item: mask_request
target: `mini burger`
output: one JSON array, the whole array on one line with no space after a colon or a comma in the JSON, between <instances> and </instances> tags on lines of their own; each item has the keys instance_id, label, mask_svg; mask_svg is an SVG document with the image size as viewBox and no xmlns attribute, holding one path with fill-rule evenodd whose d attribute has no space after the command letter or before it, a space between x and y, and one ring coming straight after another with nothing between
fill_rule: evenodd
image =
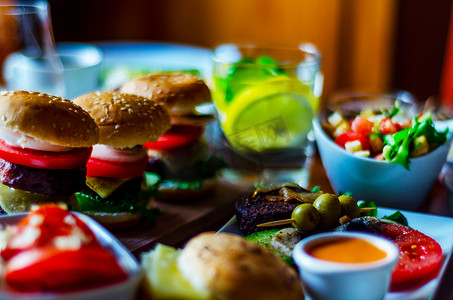
<instances>
[{"instance_id":1,"label":"mini burger","mask_svg":"<svg viewBox=\"0 0 453 300\"><path fill-rule=\"evenodd\" d=\"M115 92L95 92L78 97L73 101L86 110L95 121L99 128L100 139L98 144L93 147L93 151L87 165L87 176L85 189L77 195L81 209L96 219L110 229L122 229L137 224L143 215L152 221L154 216L148 208L150 196L142 191L142 181L148 159L146 151L142 144L155 140L170 128L170 118L165 108L155 102L143 97Z\"/></svg>"},{"instance_id":2,"label":"mini burger","mask_svg":"<svg viewBox=\"0 0 453 300\"><path fill-rule=\"evenodd\" d=\"M154 250L143 255L142 264L145 271L146 287L152 299L211 299L234 300L248 300L252 299L269 300L281 299L292 300L305 299L297 272L268 250L237 235L228 233L203 233L191 239L182 250L158 244Z\"/></svg>"},{"instance_id":3,"label":"mini burger","mask_svg":"<svg viewBox=\"0 0 453 300\"><path fill-rule=\"evenodd\" d=\"M209 148L207 143L202 137L204 130L204 125L213 120L213 116L198 114L195 109L197 106L211 102L211 95L209 89L203 81L189 74L175 73L157 73L136 78L126 83L120 88L121 92L143 96L157 102L165 107L169 112L172 123L172 128L154 142L146 143L145 146L148 150L149 160L147 171L158 174L161 179L159 191L164 194L166 199L175 200L193 199L210 191L217 185L216 175L218 170L224 166L223 162L218 158L209 154Z\"/></svg>"},{"instance_id":4,"label":"mini burger","mask_svg":"<svg viewBox=\"0 0 453 300\"><path fill-rule=\"evenodd\" d=\"M79 209L74 193L82 190L85 185L86 165L92 150L92 145L97 143L99 138L98 128L90 115L81 108L68 100L42 93L23 91L0 92L0 205L2 213L13 213L27 211L35 204L52 202L57 203L66 203L69 209Z\"/></svg>"}]
</instances>

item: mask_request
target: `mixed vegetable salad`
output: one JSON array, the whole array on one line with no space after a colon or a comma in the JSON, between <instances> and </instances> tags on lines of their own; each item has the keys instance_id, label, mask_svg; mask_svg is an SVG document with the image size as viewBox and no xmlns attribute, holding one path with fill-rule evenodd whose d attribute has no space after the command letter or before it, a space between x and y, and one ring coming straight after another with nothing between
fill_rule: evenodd
<instances>
[{"instance_id":1,"label":"mixed vegetable salad","mask_svg":"<svg viewBox=\"0 0 453 300\"><path fill-rule=\"evenodd\" d=\"M399 164L408 169L410 165L410 159L427 154L446 142L448 130L442 131L436 130L432 118L430 114L420 114L412 119L400 106L400 102L396 101L394 107L390 109L377 110L365 109L361 111L351 119L336 111L327 117L327 122L323 124L323 128L332 136L336 144L344 148L355 155L363 157L368 157L380 160L384 160Z\"/></svg>"}]
</instances>

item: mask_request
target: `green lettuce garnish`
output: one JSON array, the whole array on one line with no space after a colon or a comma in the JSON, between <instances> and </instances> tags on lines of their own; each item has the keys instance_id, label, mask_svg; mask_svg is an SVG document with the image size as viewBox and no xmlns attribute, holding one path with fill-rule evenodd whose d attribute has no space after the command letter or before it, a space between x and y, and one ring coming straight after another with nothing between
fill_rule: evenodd
<instances>
[{"instance_id":1,"label":"green lettuce garnish","mask_svg":"<svg viewBox=\"0 0 453 300\"><path fill-rule=\"evenodd\" d=\"M383 150L383 154L386 160L401 165L408 170L410 165L411 154L414 149L414 142L417 137L425 136L425 137L431 149L434 149L446 142L447 138L448 129L442 132L437 131L430 115L427 115L420 119L414 118L411 126L392 135L386 135L384 138L385 145Z\"/></svg>"},{"instance_id":2,"label":"green lettuce garnish","mask_svg":"<svg viewBox=\"0 0 453 300\"><path fill-rule=\"evenodd\" d=\"M397 211L392 214L387 216L387 215L381 218L381 219L388 220L392 222L400 224L406 226L408 226L408 222L406 217L399 211Z\"/></svg>"}]
</instances>

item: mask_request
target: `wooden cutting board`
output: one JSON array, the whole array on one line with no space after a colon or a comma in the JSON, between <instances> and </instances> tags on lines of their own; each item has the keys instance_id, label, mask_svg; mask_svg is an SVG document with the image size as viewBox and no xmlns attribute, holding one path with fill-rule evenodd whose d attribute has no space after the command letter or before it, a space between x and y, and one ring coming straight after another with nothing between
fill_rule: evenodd
<instances>
[{"instance_id":1,"label":"wooden cutting board","mask_svg":"<svg viewBox=\"0 0 453 300\"><path fill-rule=\"evenodd\" d=\"M154 227L144 222L134 228L112 233L138 258L142 252L150 250L158 243L179 247L189 238L203 231L216 230L234 215L234 202L248 191L250 187L236 185L221 180L214 194L201 199L185 203L154 201L154 206L160 209L163 212L157 216L156 223Z\"/></svg>"}]
</instances>

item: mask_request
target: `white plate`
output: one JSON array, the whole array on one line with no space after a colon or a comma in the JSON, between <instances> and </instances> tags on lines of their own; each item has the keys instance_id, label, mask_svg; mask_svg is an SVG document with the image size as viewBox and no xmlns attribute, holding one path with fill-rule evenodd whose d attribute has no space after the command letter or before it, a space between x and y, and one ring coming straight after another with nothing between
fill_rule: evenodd
<instances>
[{"instance_id":1,"label":"white plate","mask_svg":"<svg viewBox=\"0 0 453 300\"><path fill-rule=\"evenodd\" d=\"M171 71L198 70L206 81L210 76L212 67L211 54L211 50L205 48L180 44L152 42L128 42L101 42L94 44L102 50L104 59L103 65L106 72L114 72L122 68L134 70L155 71ZM125 76L119 71L118 76ZM119 83L124 78L118 78Z\"/></svg>"},{"instance_id":2,"label":"white plate","mask_svg":"<svg viewBox=\"0 0 453 300\"><path fill-rule=\"evenodd\" d=\"M142 272L139 264L135 258L112 234L91 218L83 214L74 212L84 223L88 225L104 248L108 249L112 253L114 254L122 268L128 273L128 279L119 283L102 287L83 290L75 292L61 293L50 292L42 293L24 293L12 292L0 290L0 299L5 300L15 300L19 299L38 300L57 300L61 299L70 300L98 300L121 299L134 299L141 279ZM8 225L17 224L27 213L22 214L0 216L0 226L4 226Z\"/></svg>"},{"instance_id":3,"label":"white plate","mask_svg":"<svg viewBox=\"0 0 453 300\"><path fill-rule=\"evenodd\" d=\"M432 215L405 211L401 211L407 219L410 226L415 229L435 239L440 245L443 251L442 265L443 267L438 276L419 286L415 286L399 291L391 291L386 294L385 300L391 300L402 299L406 300L421 299L425 299L433 293L440 279L445 271L445 267L447 260L453 248L453 218ZM239 229L235 216L218 231L227 232L243 235ZM378 217L381 217L392 214L396 210L378 207ZM451 296L453 293L453 288L451 288Z\"/></svg>"}]
</instances>

